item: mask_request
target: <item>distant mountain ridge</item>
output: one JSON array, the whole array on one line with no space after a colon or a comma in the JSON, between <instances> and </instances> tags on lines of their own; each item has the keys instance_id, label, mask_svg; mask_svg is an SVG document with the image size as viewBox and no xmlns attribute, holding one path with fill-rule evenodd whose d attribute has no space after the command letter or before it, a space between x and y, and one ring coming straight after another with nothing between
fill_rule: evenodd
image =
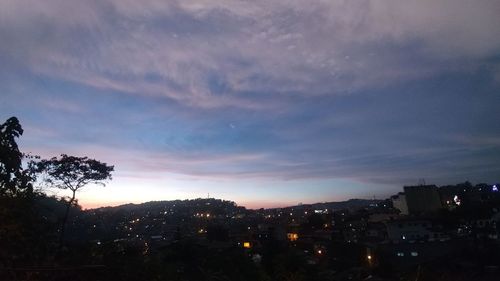
<instances>
[{"instance_id":1,"label":"distant mountain ridge","mask_svg":"<svg viewBox=\"0 0 500 281\"><path fill-rule=\"evenodd\" d=\"M151 201L137 204L131 203L110 207L102 207L88 210L103 210L108 209L123 210L127 210L149 208L165 207L166 206L178 204L184 205L189 204L217 202L236 206L236 203L232 201L212 198L197 198L199 199L173 200ZM265 210L283 209L331 209L357 209L367 207L381 202L384 200L366 199L351 199L344 201L326 202L322 202L307 204L302 204L284 207L269 208L265 208ZM237 206L239 207L247 208L244 206Z\"/></svg>"},{"instance_id":2,"label":"distant mountain ridge","mask_svg":"<svg viewBox=\"0 0 500 281\"><path fill-rule=\"evenodd\" d=\"M367 207L371 205L378 204L384 200L354 199L350 199L345 201L325 202L321 202L309 204L300 204L298 205L279 208L268 208L271 209L307 209L305 208L314 209L337 209L335 210L344 209L357 209Z\"/></svg>"}]
</instances>

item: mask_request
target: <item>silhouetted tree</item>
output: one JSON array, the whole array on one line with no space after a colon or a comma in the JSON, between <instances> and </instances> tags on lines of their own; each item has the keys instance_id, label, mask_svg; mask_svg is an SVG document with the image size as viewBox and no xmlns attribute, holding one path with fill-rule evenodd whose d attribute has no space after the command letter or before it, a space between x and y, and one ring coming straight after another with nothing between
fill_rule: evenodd
<instances>
[{"instance_id":1,"label":"silhouetted tree","mask_svg":"<svg viewBox=\"0 0 500 281\"><path fill-rule=\"evenodd\" d=\"M68 189L72 192L72 196L68 202L62 224L60 239L60 244L61 246L64 239L65 228L71 205L73 204L76 198L76 192L83 187L89 184L94 184L105 185L105 181L111 179L111 172L114 171L114 166L109 166L105 163L86 157L78 157L62 154L60 158L55 157L48 160L42 160L37 163L37 171L44 174L44 181L51 186L58 188L67 190Z\"/></svg>"},{"instance_id":2,"label":"silhouetted tree","mask_svg":"<svg viewBox=\"0 0 500 281\"><path fill-rule=\"evenodd\" d=\"M42 260L47 256L47 250L50 246L50 237L53 232L52 225L48 219L52 212L47 212L41 202L47 199L43 194L33 192L33 184L36 179L36 171L34 158L39 158L22 153L15 140L24 133L21 125L16 117L11 117L4 123L0 125L0 250L0 264L9 264L23 262L30 263ZM6 278L0 275L1 280Z\"/></svg>"},{"instance_id":3,"label":"silhouetted tree","mask_svg":"<svg viewBox=\"0 0 500 281\"><path fill-rule=\"evenodd\" d=\"M23 158L33 158L22 153L19 149L15 139L20 137L23 133L22 127L16 117L10 117L5 123L0 125L0 195L8 195L12 196L30 194L33 192L33 187L32 183L35 179L33 168L33 162L29 161L27 169L23 169L22 164Z\"/></svg>"}]
</instances>

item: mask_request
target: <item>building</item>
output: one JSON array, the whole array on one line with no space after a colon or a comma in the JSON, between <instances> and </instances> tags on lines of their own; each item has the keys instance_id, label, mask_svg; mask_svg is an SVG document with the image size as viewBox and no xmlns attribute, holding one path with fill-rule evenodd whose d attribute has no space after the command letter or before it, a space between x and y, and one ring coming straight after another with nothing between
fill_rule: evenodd
<instances>
[{"instance_id":1,"label":"building","mask_svg":"<svg viewBox=\"0 0 500 281\"><path fill-rule=\"evenodd\" d=\"M436 211L442 208L442 205L438 187L434 185L423 185L419 186L404 186L404 193L409 215L410 214L419 214L423 213Z\"/></svg>"},{"instance_id":2,"label":"building","mask_svg":"<svg viewBox=\"0 0 500 281\"><path fill-rule=\"evenodd\" d=\"M399 210L401 215L407 215L409 214L408 209L405 193L401 192L391 197L391 200L394 208Z\"/></svg>"},{"instance_id":3,"label":"building","mask_svg":"<svg viewBox=\"0 0 500 281\"><path fill-rule=\"evenodd\" d=\"M375 252L373 255L374 259L378 260L380 265L381 264L389 265L396 269L405 269L413 267L419 264L441 260L461 252L465 245L457 241L447 241L443 242L435 241L437 242L419 243L378 244Z\"/></svg>"},{"instance_id":4,"label":"building","mask_svg":"<svg viewBox=\"0 0 500 281\"><path fill-rule=\"evenodd\" d=\"M391 213L388 212L384 213L376 213L370 214L368 218L368 222L370 222L374 223L387 221L391 220L398 219L399 215L397 213L393 212Z\"/></svg>"},{"instance_id":5,"label":"building","mask_svg":"<svg viewBox=\"0 0 500 281\"><path fill-rule=\"evenodd\" d=\"M432 225L429 221L421 220L399 220L395 221L390 221L386 222L387 234L387 238L390 242L395 243L405 242L422 241L427 241L433 238L434 234L431 230Z\"/></svg>"}]
</instances>

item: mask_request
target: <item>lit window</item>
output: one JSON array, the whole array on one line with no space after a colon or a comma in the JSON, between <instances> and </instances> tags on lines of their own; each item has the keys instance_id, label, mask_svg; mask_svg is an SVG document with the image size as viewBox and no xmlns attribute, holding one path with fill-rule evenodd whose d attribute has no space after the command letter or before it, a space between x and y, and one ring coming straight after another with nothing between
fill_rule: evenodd
<instances>
[{"instance_id":1,"label":"lit window","mask_svg":"<svg viewBox=\"0 0 500 281\"><path fill-rule=\"evenodd\" d=\"M243 245L243 247L248 249L251 248L251 243L249 242L244 242Z\"/></svg>"},{"instance_id":2,"label":"lit window","mask_svg":"<svg viewBox=\"0 0 500 281\"><path fill-rule=\"evenodd\" d=\"M298 238L298 234L296 233L287 233L287 236L290 241L296 241Z\"/></svg>"},{"instance_id":3,"label":"lit window","mask_svg":"<svg viewBox=\"0 0 500 281\"><path fill-rule=\"evenodd\" d=\"M418 252L411 252L411 256L415 257L418 256Z\"/></svg>"}]
</instances>

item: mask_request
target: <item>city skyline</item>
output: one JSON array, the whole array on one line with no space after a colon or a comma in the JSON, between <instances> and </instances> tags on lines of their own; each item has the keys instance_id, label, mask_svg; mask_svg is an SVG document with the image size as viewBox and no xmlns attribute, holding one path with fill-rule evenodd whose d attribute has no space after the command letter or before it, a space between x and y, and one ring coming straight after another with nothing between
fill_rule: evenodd
<instances>
[{"instance_id":1,"label":"city skyline","mask_svg":"<svg viewBox=\"0 0 500 281\"><path fill-rule=\"evenodd\" d=\"M497 1L397 1L189 1L53 1L0 1L0 123L12 116L18 117L25 131L18 142L22 151L48 158L62 154L91 157L115 166L114 178L105 187L87 186L78 195L79 203L85 208L160 200L203 198L207 196L229 200L250 208L271 207L359 198L386 198L423 179L430 184L444 185L467 181L496 183L500 174L500 32L500 6Z\"/></svg>"}]
</instances>

